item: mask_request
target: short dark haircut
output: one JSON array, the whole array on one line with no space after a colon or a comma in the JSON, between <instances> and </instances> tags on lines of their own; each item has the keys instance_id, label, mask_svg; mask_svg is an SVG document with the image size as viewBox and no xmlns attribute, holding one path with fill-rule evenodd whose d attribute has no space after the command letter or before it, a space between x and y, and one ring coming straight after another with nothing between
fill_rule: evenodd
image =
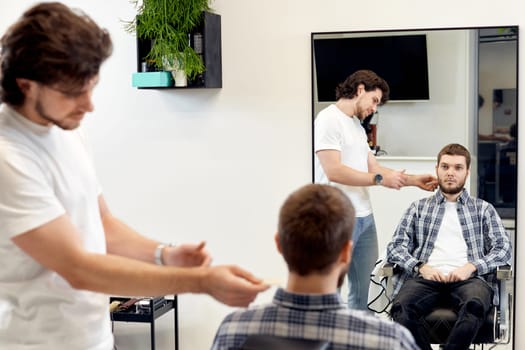
<instances>
[{"instance_id":1,"label":"short dark haircut","mask_svg":"<svg viewBox=\"0 0 525 350\"><path fill-rule=\"evenodd\" d=\"M16 106L23 105L25 98L16 81L17 77L36 81L48 86L59 85L66 91L73 91L81 89L87 82L98 74L101 65L112 53L112 43L108 32L100 27L89 17L78 10L73 10L58 2L51 2L36 5L27 10L18 21L13 24L0 39L0 101Z\"/></svg>"},{"instance_id":2,"label":"short dark haircut","mask_svg":"<svg viewBox=\"0 0 525 350\"><path fill-rule=\"evenodd\" d=\"M467 169L470 169L471 157L470 152L463 146L459 144L455 143L452 143L445 146L444 146L438 154L437 164L439 165L441 160L442 155L460 156L464 156L466 161Z\"/></svg>"},{"instance_id":3,"label":"short dark haircut","mask_svg":"<svg viewBox=\"0 0 525 350\"><path fill-rule=\"evenodd\" d=\"M339 189L333 186L317 184L311 184L300 188L289 196L281 207L279 218L278 231L282 254L288 266L289 270L303 276L312 273L322 273L328 270L337 260L345 244L351 239L355 218L354 208L348 197Z\"/></svg>"},{"instance_id":4,"label":"short dark haircut","mask_svg":"<svg viewBox=\"0 0 525 350\"><path fill-rule=\"evenodd\" d=\"M345 81L339 84L336 88L336 100L342 98L346 98L350 99L356 96L360 84L364 84L365 91L372 91L379 88L382 92L381 105L387 102L389 98L389 87L386 81L380 77L374 72L370 70L358 70L347 77Z\"/></svg>"}]
</instances>

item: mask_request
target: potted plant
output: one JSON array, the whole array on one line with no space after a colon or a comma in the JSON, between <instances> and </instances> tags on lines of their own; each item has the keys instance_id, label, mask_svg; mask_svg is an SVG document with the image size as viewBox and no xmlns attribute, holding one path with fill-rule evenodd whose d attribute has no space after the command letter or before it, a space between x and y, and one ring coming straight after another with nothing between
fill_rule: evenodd
<instances>
[{"instance_id":1,"label":"potted plant","mask_svg":"<svg viewBox=\"0 0 525 350\"><path fill-rule=\"evenodd\" d=\"M159 70L173 71L181 70L191 79L204 72L205 68L201 58L190 45L189 36L193 29L199 25L204 11L210 11L209 0L141 0L131 0L137 10L137 15L135 19L127 24L127 31L136 33L137 37L142 40L150 41L151 47L145 59Z\"/></svg>"}]
</instances>

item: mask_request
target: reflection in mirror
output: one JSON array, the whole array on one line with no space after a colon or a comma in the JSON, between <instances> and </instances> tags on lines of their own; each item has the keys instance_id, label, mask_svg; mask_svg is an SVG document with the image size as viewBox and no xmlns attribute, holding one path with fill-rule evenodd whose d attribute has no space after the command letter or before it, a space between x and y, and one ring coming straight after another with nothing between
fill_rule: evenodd
<instances>
[{"instance_id":1,"label":"reflection in mirror","mask_svg":"<svg viewBox=\"0 0 525 350\"><path fill-rule=\"evenodd\" d=\"M340 83L357 68L351 64L355 56L364 56L362 68L372 70L385 77L391 88L394 99L379 108L376 125L377 143L389 156L414 157L434 157L439 149L446 143L458 142L472 147L474 143L472 126L466 121L473 121L477 116L477 29L454 30L434 30L367 32L323 33L313 33L312 44L314 115L334 101L319 98L320 88L325 86L320 75L320 65L324 63L318 59L324 54L315 50L316 42L337 38L341 39L386 36L393 38L400 37L424 37L426 44L426 74L405 70L417 65L415 61L408 59L397 51L395 45L390 51L366 47L358 48L353 52L343 54L339 51L332 55L327 71L339 74L338 79ZM407 85L395 81L408 79L420 90L428 89L428 97L414 94L396 98L393 90ZM414 83L412 77L419 77L427 74L426 88L419 79ZM389 70L399 74L387 78ZM397 70L392 62L398 65ZM418 50L419 57L422 50ZM331 89L335 89L333 82Z\"/></svg>"},{"instance_id":2,"label":"reflection in mirror","mask_svg":"<svg viewBox=\"0 0 525 350\"><path fill-rule=\"evenodd\" d=\"M484 28L479 30L479 106L478 129L479 134L478 153L478 196L494 204L501 217L512 222L516 219L517 169L517 140L516 136L517 120L517 27L499 27L497 28Z\"/></svg>"},{"instance_id":3,"label":"reflection in mirror","mask_svg":"<svg viewBox=\"0 0 525 350\"><path fill-rule=\"evenodd\" d=\"M467 188L472 195L482 198L494 205L501 217L515 247L515 238L517 173L516 138L517 111L518 27L508 27L460 28L312 33L312 120L322 110L336 101L329 97L335 90L335 84L326 80L326 74L340 74L335 81L340 82L356 70L355 62L360 66L356 69L371 69L386 79L393 91L404 86L394 79L411 79L402 64L413 66L424 61L427 69L427 87L418 84L420 90L428 88L423 97L397 98L380 107L370 122L363 126L369 133L370 145L381 151L377 153L378 162L390 168L410 169L416 172L434 170L436 153L447 143L459 143L465 145L472 153L471 175ZM399 202L407 202L424 197L426 194L405 189L394 195L392 191L370 188L377 228L380 254L401 217L401 209L397 208ZM419 37L425 37L426 51L425 59L398 58L395 48L389 47L384 40L381 48L363 47L347 52L340 50L327 54L328 40L353 38L362 43L381 42L377 37ZM387 73L381 70L385 63L391 67L393 63L398 64L397 76L387 78ZM503 349L512 349L511 329L507 334L508 345L496 347ZM507 284L513 293L514 280Z\"/></svg>"}]
</instances>

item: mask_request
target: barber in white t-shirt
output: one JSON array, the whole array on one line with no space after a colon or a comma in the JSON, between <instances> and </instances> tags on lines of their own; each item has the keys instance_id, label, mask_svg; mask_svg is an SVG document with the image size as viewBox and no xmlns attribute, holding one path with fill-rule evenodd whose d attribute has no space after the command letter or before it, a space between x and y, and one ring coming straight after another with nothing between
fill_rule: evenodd
<instances>
[{"instance_id":1,"label":"barber in white t-shirt","mask_svg":"<svg viewBox=\"0 0 525 350\"><path fill-rule=\"evenodd\" d=\"M38 4L25 12L20 19L7 30L0 41L0 99L3 103L0 110L0 349L13 350L53 350L62 349L113 350L113 338L110 327L108 294L151 296L185 293L207 293L223 303L235 306L246 306L262 291L269 287L244 270L235 266L209 266L211 258L203 243L168 246L142 236L111 214L101 192L80 126L85 114L93 110L91 96L97 82L100 65L111 55L112 46L109 34L84 14L56 2Z\"/></svg>"}]
</instances>

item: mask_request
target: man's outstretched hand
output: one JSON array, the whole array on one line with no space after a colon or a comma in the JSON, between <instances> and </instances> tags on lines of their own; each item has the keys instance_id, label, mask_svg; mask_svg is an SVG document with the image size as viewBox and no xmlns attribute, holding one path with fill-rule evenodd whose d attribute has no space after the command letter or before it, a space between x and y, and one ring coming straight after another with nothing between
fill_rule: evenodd
<instances>
[{"instance_id":1,"label":"man's outstretched hand","mask_svg":"<svg viewBox=\"0 0 525 350\"><path fill-rule=\"evenodd\" d=\"M202 280L204 291L219 301L230 306L241 306L246 307L254 300L259 293L267 290L270 286L254 276L249 272L237 266L212 266L207 269L205 278Z\"/></svg>"}]
</instances>

